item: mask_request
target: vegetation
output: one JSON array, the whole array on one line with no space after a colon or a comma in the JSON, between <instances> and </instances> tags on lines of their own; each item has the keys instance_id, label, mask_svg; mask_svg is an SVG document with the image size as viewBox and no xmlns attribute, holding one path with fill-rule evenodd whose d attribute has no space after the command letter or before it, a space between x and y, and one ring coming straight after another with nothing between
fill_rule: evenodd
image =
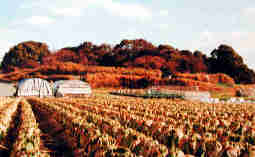
<instances>
[{"instance_id":1,"label":"vegetation","mask_svg":"<svg viewBox=\"0 0 255 157\"><path fill-rule=\"evenodd\" d=\"M175 156L179 157L190 156L202 157L206 156L211 157L223 157L227 156L246 157L253 157L255 153L255 129L254 124L255 120L254 105L245 103L243 104L210 104L194 102L190 102L179 99L174 100L168 99L144 99L136 97L118 97L101 93L100 95L94 95L84 98L38 98L34 97L22 98L1 98L0 102L1 142L0 156L63 156L65 155L78 157L87 156L151 156Z\"/></svg>"},{"instance_id":2,"label":"vegetation","mask_svg":"<svg viewBox=\"0 0 255 157\"><path fill-rule=\"evenodd\" d=\"M184 99L184 96L178 94L170 93L163 93L159 91L147 92L149 91L145 92L135 93L124 91L115 91L110 93L114 95L127 96L135 97L146 98L159 98L174 99L178 98L179 99Z\"/></svg>"},{"instance_id":3,"label":"vegetation","mask_svg":"<svg viewBox=\"0 0 255 157\"><path fill-rule=\"evenodd\" d=\"M67 47L50 53L46 44L38 42L31 41L20 43L9 50L6 54L2 63L3 72L7 73L12 72L26 68L37 69L41 67L40 76L44 75L67 74L82 75L86 71L94 71L94 68L100 67L116 67L115 71L121 70L120 67L129 69L136 68L141 68L149 70L156 70L161 71L160 75L164 78L172 74L181 73L205 73L210 74L223 73L228 75L234 79L235 83L239 83L246 84L255 83L255 73L244 63L242 58L232 47L225 45L221 45L211 53L209 57L198 51L193 52L186 50L179 50L170 45L162 45L156 46L146 40L140 39L135 40L124 40L114 46L111 46L107 44L96 45L90 42L85 42L78 46L74 47ZM90 67L90 70L79 70L82 69L87 69L84 66ZM105 71L102 68L98 71ZM138 74L136 70L134 74ZM124 74L127 75L128 72Z\"/></svg>"},{"instance_id":4,"label":"vegetation","mask_svg":"<svg viewBox=\"0 0 255 157\"><path fill-rule=\"evenodd\" d=\"M218 47L219 48L212 51L210 61L210 71L213 72L218 72L227 74L232 77L235 81L237 83L247 84L255 82L255 72L248 68L246 64L244 64L243 59L232 47L225 45L221 45Z\"/></svg>"},{"instance_id":5,"label":"vegetation","mask_svg":"<svg viewBox=\"0 0 255 157\"><path fill-rule=\"evenodd\" d=\"M5 55L2 62L2 68L4 72L8 72L13 71L17 68L34 68L39 66L42 62L43 57L47 56L51 53L50 52L47 45L43 43L31 41L27 41L19 44L10 49Z\"/></svg>"}]
</instances>

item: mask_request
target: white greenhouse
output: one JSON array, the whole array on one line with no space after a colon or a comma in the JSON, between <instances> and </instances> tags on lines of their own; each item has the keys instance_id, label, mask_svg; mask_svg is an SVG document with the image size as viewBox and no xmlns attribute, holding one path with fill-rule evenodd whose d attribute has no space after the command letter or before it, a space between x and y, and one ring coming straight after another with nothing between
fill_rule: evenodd
<instances>
[{"instance_id":1,"label":"white greenhouse","mask_svg":"<svg viewBox=\"0 0 255 157\"><path fill-rule=\"evenodd\" d=\"M19 81L17 89L17 91L16 95L19 96L40 96L38 97L52 96L53 94L52 89L49 82L45 80L38 78L33 78L29 79L24 79L20 81Z\"/></svg>"}]
</instances>

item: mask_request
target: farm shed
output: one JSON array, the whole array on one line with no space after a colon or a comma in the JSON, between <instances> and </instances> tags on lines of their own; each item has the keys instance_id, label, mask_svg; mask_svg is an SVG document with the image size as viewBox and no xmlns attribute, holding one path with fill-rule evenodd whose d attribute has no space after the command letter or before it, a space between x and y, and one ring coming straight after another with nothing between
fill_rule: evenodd
<instances>
[{"instance_id":1,"label":"farm shed","mask_svg":"<svg viewBox=\"0 0 255 157\"><path fill-rule=\"evenodd\" d=\"M45 80L38 78L33 78L31 79L25 79L21 80L18 84L17 91L17 96L38 96L40 97L51 96L53 95L51 85L50 87L50 83Z\"/></svg>"},{"instance_id":2,"label":"farm shed","mask_svg":"<svg viewBox=\"0 0 255 157\"><path fill-rule=\"evenodd\" d=\"M15 86L10 83L2 83L1 81L0 86L0 96L14 96L14 95L16 91Z\"/></svg>"},{"instance_id":3,"label":"farm shed","mask_svg":"<svg viewBox=\"0 0 255 157\"><path fill-rule=\"evenodd\" d=\"M64 96L72 96L77 97L82 96L86 96L91 94L91 88L89 84L85 82L78 80L59 80L61 81L56 81L53 86L53 89L55 96L59 97Z\"/></svg>"}]
</instances>

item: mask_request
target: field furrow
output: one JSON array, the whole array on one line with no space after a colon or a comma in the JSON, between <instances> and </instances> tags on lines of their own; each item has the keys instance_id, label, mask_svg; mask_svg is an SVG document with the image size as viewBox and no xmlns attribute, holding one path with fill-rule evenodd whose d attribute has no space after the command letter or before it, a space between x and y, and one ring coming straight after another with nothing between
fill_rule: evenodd
<instances>
[{"instance_id":1,"label":"field furrow","mask_svg":"<svg viewBox=\"0 0 255 157\"><path fill-rule=\"evenodd\" d=\"M109 118L113 120L117 120L124 128L131 128L143 133L147 136L150 136L159 141L159 143L164 144L169 147L170 147L168 139L169 139L169 132L173 130L173 125L168 125L163 121L155 121L152 119L147 118L135 115L125 111L126 110L121 110L117 111L112 109L108 109L107 107L101 107L97 105L92 105L73 103L69 105L71 105L78 108L78 111L87 111L95 114L100 115L103 117ZM54 104L59 105L63 105L63 102L54 102ZM48 101L48 103L52 102L54 101Z\"/></svg>"},{"instance_id":2,"label":"field furrow","mask_svg":"<svg viewBox=\"0 0 255 157\"><path fill-rule=\"evenodd\" d=\"M120 146L116 144L116 140L111 137L105 133L103 133L92 123L86 121L83 117L78 115L73 112L71 112L53 104L46 104L38 100L33 99L28 101L35 106L41 112L45 112L50 113L52 117L64 127L64 131L59 135L67 142L68 146L73 149L74 156L103 156L136 156L131 153L129 149Z\"/></svg>"},{"instance_id":3,"label":"field furrow","mask_svg":"<svg viewBox=\"0 0 255 157\"><path fill-rule=\"evenodd\" d=\"M11 148L11 142L14 142L7 136L10 135L15 136L15 135L10 133L13 133L9 131L11 131L17 126L13 125L16 124L14 120L17 115L18 111L17 112L18 108L19 99L15 100L9 101L4 101L5 103L3 106L3 107L0 112L0 144L1 146L0 151L0 155L7 155Z\"/></svg>"},{"instance_id":4,"label":"field furrow","mask_svg":"<svg viewBox=\"0 0 255 157\"><path fill-rule=\"evenodd\" d=\"M65 109L66 110L70 112L75 113L80 116L86 121L94 124L99 128L101 132L106 133L113 137L117 139L117 144L124 147L130 148L132 152L136 153L138 155L142 155L147 156L150 154L154 154L160 156L164 156L168 154L168 150L166 146L159 144L158 141L154 140L150 137L148 137L145 135L133 129L129 128L124 128L118 121L108 118L106 114L103 118L103 116L100 116L86 111L82 111L77 108L61 103L63 104L59 104L55 105ZM50 102L47 104L54 104L54 102ZM46 104L48 102L41 102L43 101L39 102L42 103ZM41 101L38 98L37 101Z\"/></svg>"},{"instance_id":5,"label":"field furrow","mask_svg":"<svg viewBox=\"0 0 255 157\"><path fill-rule=\"evenodd\" d=\"M49 155L52 157L71 157L73 153L72 152L71 148L68 147L66 142L64 138L61 138L60 134L63 132L64 132L64 130L63 126L54 119L55 118L51 116L51 113L46 112L43 110L39 110L37 106L36 108L33 104L32 107L32 108L37 121L38 121L39 125L39 129L41 130L41 134L42 134L41 138L43 141L44 145L49 151Z\"/></svg>"},{"instance_id":6,"label":"field furrow","mask_svg":"<svg viewBox=\"0 0 255 157\"><path fill-rule=\"evenodd\" d=\"M100 117L108 118L116 122L117 121L123 128L131 128L153 138L154 139L167 146L171 154L178 154L180 151L186 154L192 154L196 156L201 156L205 155L210 156L225 156L232 151L236 151L239 155L244 154L243 155L252 150L255 144L255 108L254 104L208 104L195 102L163 100L146 100L128 101L120 99L118 103L116 99L113 100L109 99L97 99L93 100L89 98L81 99L67 99L45 99L43 101L60 106L71 111L86 113L98 116L91 116L92 121L100 128L98 122L94 122L95 118L100 120ZM149 109L153 109L153 111L149 111ZM149 105L146 107L143 105Z\"/></svg>"},{"instance_id":7,"label":"field furrow","mask_svg":"<svg viewBox=\"0 0 255 157\"><path fill-rule=\"evenodd\" d=\"M244 103L240 104L226 103L209 104L192 101L164 99L146 99L117 96L102 94L81 98L39 98L35 97L17 98L6 98L0 97L0 156L21 157L35 156L52 157L106 157L110 156L119 157L134 157L138 156L151 157L227 157L255 157L255 105Z\"/></svg>"},{"instance_id":8,"label":"field furrow","mask_svg":"<svg viewBox=\"0 0 255 157\"><path fill-rule=\"evenodd\" d=\"M10 157L26 157L30 156L37 157L49 157L49 155L47 152L47 150L43 150L43 144L40 138L41 134L40 130L38 127L38 123L37 123L30 104L24 99L23 98L20 102L21 108L20 120L20 124L18 128L18 135L16 140L12 148L11 154Z\"/></svg>"}]
</instances>

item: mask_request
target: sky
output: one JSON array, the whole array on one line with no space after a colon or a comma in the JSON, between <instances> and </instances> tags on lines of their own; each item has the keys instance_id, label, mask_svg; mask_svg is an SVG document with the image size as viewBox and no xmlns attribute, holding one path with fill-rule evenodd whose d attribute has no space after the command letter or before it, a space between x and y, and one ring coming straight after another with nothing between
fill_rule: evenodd
<instances>
[{"instance_id":1,"label":"sky","mask_svg":"<svg viewBox=\"0 0 255 157\"><path fill-rule=\"evenodd\" d=\"M5 0L1 2L0 8L1 12L0 17L0 56L2 56L12 47L21 42L32 40L46 43L52 51L69 46L77 46L85 41L90 41L96 44L108 43L109 44L116 44L120 42L124 39L138 39L142 38L156 45L163 44L168 44L180 50L199 50L209 55L212 50L216 48L221 44L226 44L231 46L243 57L246 64L251 68L255 69L255 61L252 60L255 56L255 0L216 0L212 1L198 0L193 1L187 0L86 0Z\"/></svg>"}]
</instances>

